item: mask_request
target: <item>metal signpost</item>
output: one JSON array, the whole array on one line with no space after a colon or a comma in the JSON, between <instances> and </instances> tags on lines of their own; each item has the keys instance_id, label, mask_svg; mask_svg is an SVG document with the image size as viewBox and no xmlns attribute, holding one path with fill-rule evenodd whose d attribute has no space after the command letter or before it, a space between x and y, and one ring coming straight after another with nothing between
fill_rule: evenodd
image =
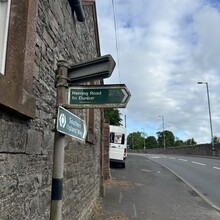
<instances>
[{"instance_id":1,"label":"metal signpost","mask_svg":"<svg viewBox=\"0 0 220 220\"><path fill-rule=\"evenodd\" d=\"M94 85L90 86L86 85L82 86L69 87L68 92L68 105L65 107L72 108L125 108L131 96L129 91L125 85L123 84L112 84L110 85Z\"/></svg>"},{"instance_id":2,"label":"metal signpost","mask_svg":"<svg viewBox=\"0 0 220 220\"><path fill-rule=\"evenodd\" d=\"M53 166L52 179L51 205L50 216L50 220L62 220L62 208L63 186L64 155L65 139L65 135L68 135L79 140L85 141L87 130L85 121L84 121L63 107L72 108L125 108L130 98L130 93L124 84L118 85L99 85L89 86L85 85L81 86L71 85L71 83L79 83L103 79L111 76L115 66L115 62L111 55L107 55L105 56L99 57L92 60L77 64L71 65L65 61L59 61L58 65L56 85L57 89L57 102L58 110L54 144Z\"/></svg>"},{"instance_id":3,"label":"metal signpost","mask_svg":"<svg viewBox=\"0 0 220 220\"><path fill-rule=\"evenodd\" d=\"M52 182L51 199L50 216L50 220L62 220L62 208L63 186L63 181L64 159L65 136L64 134L57 131L55 131L54 149L53 160ZM68 63L64 61L60 61L58 62L57 81L56 85L57 89L57 106L59 106L66 102L67 97L66 96L67 73L68 69Z\"/></svg>"},{"instance_id":4,"label":"metal signpost","mask_svg":"<svg viewBox=\"0 0 220 220\"><path fill-rule=\"evenodd\" d=\"M70 65L68 69L68 83L74 82L75 83L79 83L97 80L110 77L114 69L116 64L114 60L111 55L105 55L85 62L77 63L73 65Z\"/></svg>"},{"instance_id":5,"label":"metal signpost","mask_svg":"<svg viewBox=\"0 0 220 220\"><path fill-rule=\"evenodd\" d=\"M57 123L57 131L70 136L74 138L76 138L80 140L85 141L87 130L85 121L81 119L69 111L59 106L58 110Z\"/></svg>"}]
</instances>

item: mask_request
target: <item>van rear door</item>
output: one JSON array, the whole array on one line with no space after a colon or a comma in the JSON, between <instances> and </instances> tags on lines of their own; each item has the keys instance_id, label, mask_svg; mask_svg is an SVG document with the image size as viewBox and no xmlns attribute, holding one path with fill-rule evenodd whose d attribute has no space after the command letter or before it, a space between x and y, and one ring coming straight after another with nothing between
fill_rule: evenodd
<instances>
[{"instance_id":1,"label":"van rear door","mask_svg":"<svg viewBox=\"0 0 220 220\"><path fill-rule=\"evenodd\" d=\"M109 153L110 161L115 162L124 163L124 162L126 155L126 151L124 143L125 141L125 134L115 132L111 132L110 135L110 149Z\"/></svg>"}]
</instances>

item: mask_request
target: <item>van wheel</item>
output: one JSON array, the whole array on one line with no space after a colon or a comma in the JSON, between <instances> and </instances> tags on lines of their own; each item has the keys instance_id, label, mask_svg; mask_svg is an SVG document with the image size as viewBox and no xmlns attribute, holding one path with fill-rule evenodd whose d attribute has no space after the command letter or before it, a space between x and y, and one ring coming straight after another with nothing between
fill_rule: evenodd
<instances>
[{"instance_id":1,"label":"van wheel","mask_svg":"<svg viewBox=\"0 0 220 220\"><path fill-rule=\"evenodd\" d=\"M124 163L122 163L121 166L123 168L125 168L126 164Z\"/></svg>"}]
</instances>

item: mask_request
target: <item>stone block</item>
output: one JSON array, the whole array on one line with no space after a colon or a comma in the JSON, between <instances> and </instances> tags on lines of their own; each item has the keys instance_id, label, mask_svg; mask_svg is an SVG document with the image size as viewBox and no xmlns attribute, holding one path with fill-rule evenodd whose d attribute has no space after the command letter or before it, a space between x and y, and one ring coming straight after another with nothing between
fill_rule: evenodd
<instances>
[{"instance_id":1,"label":"stone block","mask_svg":"<svg viewBox=\"0 0 220 220\"><path fill-rule=\"evenodd\" d=\"M27 143L26 152L28 154L40 154L42 151L42 133L38 131L33 130L29 130L28 133L28 139Z\"/></svg>"}]
</instances>

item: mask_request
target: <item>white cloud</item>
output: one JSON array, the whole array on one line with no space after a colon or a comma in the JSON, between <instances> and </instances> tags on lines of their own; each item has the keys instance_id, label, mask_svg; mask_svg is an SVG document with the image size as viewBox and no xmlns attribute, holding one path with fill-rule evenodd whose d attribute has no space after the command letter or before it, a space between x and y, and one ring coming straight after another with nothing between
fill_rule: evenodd
<instances>
[{"instance_id":1,"label":"white cloud","mask_svg":"<svg viewBox=\"0 0 220 220\"><path fill-rule=\"evenodd\" d=\"M219 8L214 8L212 4L207 0L185 0L181 1L177 0L139 0L135 1L125 0L115 0L117 24L118 56L116 50L116 45L112 0L96 0L99 26L101 47L102 55L111 53L118 64L111 78L107 79L105 83L125 83L131 92L132 96L127 108L123 111L127 116L127 125L129 132L135 131L144 128L146 133L154 134L161 129L161 120L157 115L163 115L165 119L166 129L171 130L176 136L180 135L182 139L194 138L198 142L210 142L210 132L206 91L205 85L198 85L197 81L205 81L209 82L210 96L213 120L213 128L214 134L220 136L219 107L220 109L219 90L220 82L219 78L220 74L220 64L219 60L220 54L220 28L220 17Z\"/></svg>"}]
</instances>

